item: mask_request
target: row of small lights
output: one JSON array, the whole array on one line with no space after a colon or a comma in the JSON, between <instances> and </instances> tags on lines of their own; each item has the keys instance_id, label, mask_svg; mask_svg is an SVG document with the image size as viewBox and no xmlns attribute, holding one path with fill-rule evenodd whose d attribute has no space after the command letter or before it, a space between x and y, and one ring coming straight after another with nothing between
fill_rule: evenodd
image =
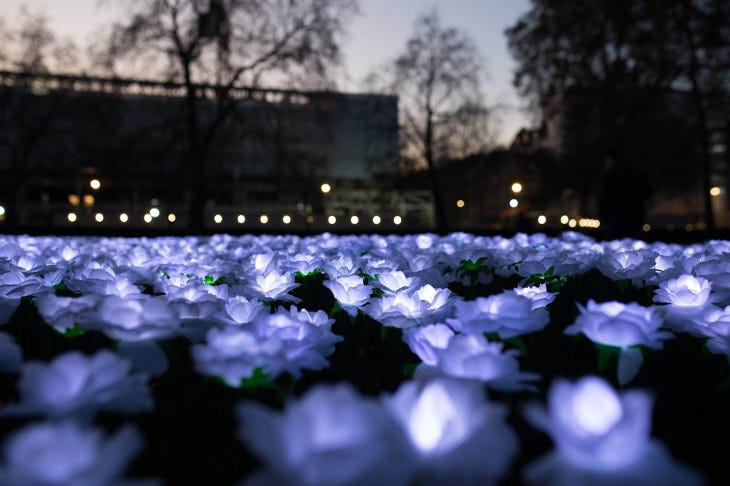
<instances>
[{"instance_id":1,"label":"row of small lights","mask_svg":"<svg viewBox=\"0 0 730 486\"><path fill-rule=\"evenodd\" d=\"M151 223L153 219L159 217L160 213L157 208L153 208L143 216L144 223ZM70 223L75 223L78 219L76 212L68 212L67 219ZM94 215L94 220L99 223L104 222L104 214L99 212ZM120 213L119 218L120 222L125 223L129 222L129 215L126 213ZM223 223L223 216L217 213L213 218L214 223L219 224ZM349 222L353 225L359 224L360 220L359 216L352 215ZM270 218L266 215L261 215L258 221L262 224L267 224ZM382 222L382 218L376 214L372 219L373 224L378 225ZM398 215L393 217L393 223L399 226L402 222L402 217ZM246 216L239 214L236 219L239 224L246 223ZM292 218L288 215L284 215L281 220L285 224L291 224ZM330 215L327 220L330 225L334 225L337 221L336 216ZM171 213L166 217L170 223L176 222L176 215ZM308 222L313 222L313 219L308 218Z\"/></svg>"}]
</instances>

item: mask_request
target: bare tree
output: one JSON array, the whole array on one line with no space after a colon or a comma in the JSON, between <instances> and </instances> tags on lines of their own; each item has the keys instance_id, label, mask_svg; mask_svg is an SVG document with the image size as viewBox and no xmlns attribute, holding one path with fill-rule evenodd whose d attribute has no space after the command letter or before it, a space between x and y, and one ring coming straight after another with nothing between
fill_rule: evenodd
<instances>
[{"instance_id":1,"label":"bare tree","mask_svg":"<svg viewBox=\"0 0 730 486\"><path fill-rule=\"evenodd\" d=\"M128 20L115 25L107 46L105 58L109 69L152 76L158 79L182 83L184 87L188 150L186 162L189 192L189 221L191 231L201 230L206 196L203 182L206 162L217 132L230 118L240 100L231 96L232 88L243 85L256 86L263 84L295 82L301 86L303 80L320 87L330 77L331 70L340 60L339 40L346 20L357 11L356 0L311 0L301 1L279 0L147 0L128 3L131 10ZM216 86L212 95L214 107L200 101L210 93L203 85Z\"/></svg>"},{"instance_id":2,"label":"bare tree","mask_svg":"<svg viewBox=\"0 0 730 486\"><path fill-rule=\"evenodd\" d=\"M56 129L55 124L66 108L68 99L67 92L57 90L45 94L43 87L24 82L25 76L9 76L13 81L10 86L0 86L0 181L1 198L6 206L6 228L12 231L18 229L19 199L26 182L34 171L33 158L43 143ZM9 27L0 21L0 70L29 74L69 71L78 64L78 50L71 40L59 40L48 26L47 17L21 9L16 27Z\"/></svg>"},{"instance_id":3,"label":"bare tree","mask_svg":"<svg viewBox=\"0 0 730 486\"><path fill-rule=\"evenodd\" d=\"M483 62L476 46L467 34L457 29L442 26L437 11L433 10L417 19L413 33L407 42L405 51L386 68L390 89L399 95L401 156L408 168L428 169L434 198L437 230L444 231L448 228L436 175L437 165L443 160L463 157L484 150L490 142L487 123L489 112L484 105L480 88L483 68Z\"/></svg>"}]
</instances>

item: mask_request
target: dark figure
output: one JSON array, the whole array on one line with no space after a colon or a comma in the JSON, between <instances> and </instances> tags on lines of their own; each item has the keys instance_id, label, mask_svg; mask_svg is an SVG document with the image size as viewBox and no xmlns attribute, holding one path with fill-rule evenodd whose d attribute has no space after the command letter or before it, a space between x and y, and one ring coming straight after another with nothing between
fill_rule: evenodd
<instances>
[{"instance_id":1,"label":"dark figure","mask_svg":"<svg viewBox=\"0 0 730 486\"><path fill-rule=\"evenodd\" d=\"M605 158L605 166L598 194L598 209L602 233L608 239L613 239L627 237L638 238L645 220L645 206L647 201L651 196L651 190L647 178L629 166L624 159L615 152L609 152Z\"/></svg>"}]
</instances>

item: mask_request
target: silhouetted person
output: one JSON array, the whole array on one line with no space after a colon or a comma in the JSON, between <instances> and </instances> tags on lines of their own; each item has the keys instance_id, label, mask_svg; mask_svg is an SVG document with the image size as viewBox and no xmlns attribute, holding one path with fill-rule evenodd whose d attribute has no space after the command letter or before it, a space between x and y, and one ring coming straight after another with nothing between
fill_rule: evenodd
<instances>
[{"instance_id":1,"label":"silhouetted person","mask_svg":"<svg viewBox=\"0 0 730 486\"><path fill-rule=\"evenodd\" d=\"M637 238L641 233L642 226L645 222L646 204L651 195L651 191L647 177L630 167L617 152L611 151L605 156L605 164L598 195L598 209L602 232L605 237L609 239L628 237Z\"/></svg>"}]
</instances>

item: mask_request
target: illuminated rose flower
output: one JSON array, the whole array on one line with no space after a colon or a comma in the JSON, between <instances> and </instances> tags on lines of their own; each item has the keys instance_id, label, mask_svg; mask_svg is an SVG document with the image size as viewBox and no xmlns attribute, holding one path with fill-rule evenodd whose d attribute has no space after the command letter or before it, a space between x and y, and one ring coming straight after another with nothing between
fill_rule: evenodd
<instances>
[{"instance_id":1,"label":"illuminated rose flower","mask_svg":"<svg viewBox=\"0 0 730 486\"><path fill-rule=\"evenodd\" d=\"M0 466L0 483L7 486L92 486L136 484L132 481L122 481L120 477L130 461L142 447L142 439L139 433L131 426L124 427L110 437L105 437L100 429L83 427L73 422L65 421L33 424L22 429L6 441L3 456L4 461Z\"/></svg>"},{"instance_id":2,"label":"illuminated rose flower","mask_svg":"<svg viewBox=\"0 0 730 486\"><path fill-rule=\"evenodd\" d=\"M557 293L547 291L547 285L543 283L539 286L517 287L513 290L514 293L528 298L532 303L532 310L545 307L554 301Z\"/></svg>"},{"instance_id":3,"label":"illuminated rose flower","mask_svg":"<svg viewBox=\"0 0 730 486\"><path fill-rule=\"evenodd\" d=\"M533 309L533 302L530 298L510 291L505 292L487 297L479 297L471 301L456 300L455 304L456 308L454 319L447 319L447 323L458 331L470 334L495 333L504 339L542 330L549 323L549 315L546 308L539 308Z\"/></svg>"},{"instance_id":4,"label":"illuminated rose flower","mask_svg":"<svg viewBox=\"0 0 730 486\"><path fill-rule=\"evenodd\" d=\"M405 289L411 289L419 284L419 279L412 277L406 277L402 271L396 270L391 271L381 272L378 276L377 284L380 289L387 293L392 294Z\"/></svg>"},{"instance_id":5,"label":"illuminated rose flower","mask_svg":"<svg viewBox=\"0 0 730 486\"><path fill-rule=\"evenodd\" d=\"M95 311L81 315L77 321L83 328L99 330L114 339L125 341L140 341L166 339L175 337L185 332L180 325L180 318L173 307L164 296L151 297L147 295L141 295L136 298L121 298L115 295L101 297Z\"/></svg>"},{"instance_id":6,"label":"illuminated rose flower","mask_svg":"<svg viewBox=\"0 0 730 486\"><path fill-rule=\"evenodd\" d=\"M302 369L320 370L329 365L326 357L334 352L334 344L343 339L332 333L330 327L334 320L327 319L325 312L311 313L294 309L287 311L281 308L274 314L262 316L247 326L231 326L221 329L213 328L208 331L205 344L193 346L192 351L198 371L205 374L220 377L231 386L238 386L242 380L250 377L257 368L264 372L269 379L274 379L284 373L289 373L296 377L300 376Z\"/></svg>"},{"instance_id":7,"label":"illuminated rose flower","mask_svg":"<svg viewBox=\"0 0 730 486\"><path fill-rule=\"evenodd\" d=\"M655 262L655 256L650 252L645 251L623 250L618 251L608 251L598 258L595 265L598 270L606 276L614 280L631 279L633 283L640 284L642 280L649 280L655 275L656 271L654 268Z\"/></svg>"},{"instance_id":8,"label":"illuminated rose flower","mask_svg":"<svg viewBox=\"0 0 730 486\"><path fill-rule=\"evenodd\" d=\"M85 322L89 320L89 315L93 313L98 301L100 297L93 294L81 296L76 298L72 297L58 296L51 292L47 292L36 296L33 301L39 313L45 322L53 327L58 331L63 332L73 327L80 322Z\"/></svg>"},{"instance_id":9,"label":"illuminated rose flower","mask_svg":"<svg viewBox=\"0 0 730 486\"><path fill-rule=\"evenodd\" d=\"M25 415L43 414L52 417L74 416L83 419L91 419L98 410L122 413L134 413L150 411L153 407L153 400L147 384L147 376L142 374L132 374L130 362L106 350L102 350L92 356L86 356L78 352L66 352L49 363L29 362L23 365L18 385L21 401L1 409L4 414Z\"/></svg>"},{"instance_id":10,"label":"illuminated rose flower","mask_svg":"<svg viewBox=\"0 0 730 486\"><path fill-rule=\"evenodd\" d=\"M22 351L15 341L12 336L4 332L0 332L0 373L14 373L20 370L22 363Z\"/></svg>"},{"instance_id":11,"label":"illuminated rose flower","mask_svg":"<svg viewBox=\"0 0 730 486\"><path fill-rule=\"evenodd\" d=\"M383 398L385 404L406 432L418 459L418 469L414 484L496 484L504 475L517 452L517 438L505 421L506 411L504 407L487 401L480 384L445 378L423 382L413 381L403 383L393 396Z\"/></svg>"},{"instance_id":12,"label":"illuminated rose flower","mask_svg":"<svg viewBox=\"0 0 730 486\"><path fill-rule=\"evenodd\" d=\"M563 380L556 380L549 388L547 410L536 404L529 404L525 409L525 416L531 424L549 434L555 443L556 450L530 464L524 472L525 482L532 484L564 485L587 484L659 484L690 485L699 484L699 478L693 471L674 463L662 444L650 438L652 398L646 392L635 390L618 393L603 379L589 375L573 383Z\"/></svg>"},{"instance_id":13,"label":"illuminated rose flower","mask_svg":"<svg viewBox=\"0 0 730 486\"><path fill-rule=\"evenodd\" d=\"M654 301L682 307L698 307L709 303L709 298L712 287L711 282L704 278L686 274L678 277L661 283L655 293Z\"/></svg>"},{"instance_id":14,"label":"illuminated rose flower","mask_svg":"<svg viewBox=\"0 0 730 486\"><path fill-rule=\"evenodd\" d=\"M226 303L223 309L212 316L213 319L220 324L227 325L232 325L236 326L244 324L248 324L264 313L268 312L268 308L263 303L256 299L247 299L242 296L232 296Z\"/></svg>"},{"instance_id":15,"label":"illuminated rose flower","mask_svg":"<svg viewBox=\"0 0 730 486\"><path fill-rule=\"evenodd\" d=\"M621 348L618 364L618 379L621 384L628 383L639 371L643 363L642 351L636 347L643 346L654 349L660 349L664 346L662 341L671 337L672 333L661 329L662 320L653 307L644 307L635 303L626 304L614 301L599 303L589 300L586 308L578 304L580 314L574 323L566 328L564 332L569 335L583 334L595 343Z\"/></svg>"},{"instance_id":16,"label":"illuminated rose flower","mask_svg":"<svg viewBox=\"0 0 730 486\"><path fill-rule=\"evenodd\" d=\"M519 354L517 350L504 350L502 343L490 342L482 335L462 335L456 334L451 337L444 348L432 347L429 352L435 359L435 363L431 365L422 365L416 370L417 376L436 375L444 375L483 382L491 388L502 391L510 391L531 390L535 387L525 382L537 380L539 375L528 372L520 372L518 358Z\"/></svg>"},{"instance_id":17,"label":"illuminated rose flower","mask_svg":"<svg viewBox=\"0 0 730 486\"><path fill-rule=\"evenodd\" d=\"M176 311L180 318L187 320L206 320L223 307L228 297L227 286L223 285L218 286L206 285L190 285L181 288L173 287L169 288L167 296L167 300Z\"/></svg>"},{"instance_id":18,"label":"illuminated rose flower","mask_svg":"<svg viewBox=\"0 0 730 486\"><path fill-rule=\"evenodd\" d=\"M404 485L408 484L414 468L414 457L405 435L379 401L361 396L348 384L315 386L298 400L288 402L282 412L269 409L257 403L247 402L240 405L237 411L240 422L239 437L265 464L266 470L251 480L252 484L304 485Z\"/></svg>"},{"instance_id":19,"label":"illuminated rose flower","mask_svg":"<svg viewBox=\"0 0 730 486\"><path fill-rule=\"evenodd\" d=\"M287 293L300 285L294 281L294 275L289 272L281 274L278 270L274 269L262 275L256 276L255 283L248 286L253 290L256 295L265 300L277 300L295 302L300 301L295 297Z\"/></svg>"},{"instance_id":20,"label":"illuminated rose flower","mask_svg":"<svg viewBox=\"0 0 730 486\"><path fill-rule=\"evenodd\" d=\"M434 366L438 363L438 356L435 350L447 348L455 333L449 326L440 323L429 325L412 327L404 331L402 335L403 341L409 346L410 350L420 358L423 363Z\"/></svg>"},{"instance_id":21,"label":"illuminated rose flower","mask_svg":"<svg viewBox=\"0 0 730 486\"><path fill-rule=\"evenodd\" d=\"M364 284L363 277L356 275L347 275L324 281L322 284L330 290L342 309L350 315L354 316L358 313L358 308L368 302L372 290L371 286Z\"/></svg>"},{"instance_id":22,"label":"illuminated rose flower","mask_svg":"<svg viewBox=\"0 0 730 486\"><path fill-rule=\"evenodd\" d=\"M379 299L372 299L364 309L369 316L387 326L405 328L442 321L445 316L449 315L452 309L451 292L445 288L439 289L427 284L415 290L402 290L392 295L386 295Z\"/></svg>"}]
</instances>

